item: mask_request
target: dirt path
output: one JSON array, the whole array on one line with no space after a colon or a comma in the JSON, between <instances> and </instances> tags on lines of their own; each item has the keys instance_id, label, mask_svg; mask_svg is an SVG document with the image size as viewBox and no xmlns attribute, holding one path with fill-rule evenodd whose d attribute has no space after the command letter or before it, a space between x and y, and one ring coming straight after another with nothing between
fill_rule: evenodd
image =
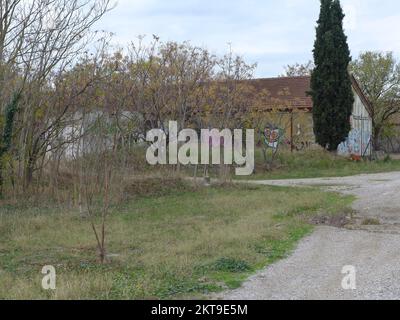
<instances>
[{"instance_id":1,"label":"dirt path","mask_svg":"<svg viewBox=\"0 0 400 320\"><path fill-rule=\"evenodd\" d=\"M306 299L400 299L400 172L379 174L365 175L341 178L292 180L278 181L259 181L258 184L282 186L322 186L330 190L356 195L358 199L353 206L357 213L358 222L367 219L379 220L380 225L364 226L359 224L352 230L327 227L318 227L314 233L302 241L291 256L267 268L251 278L238 290L227 292L218 297L222 299L253 299L257 300ZM343 266L355 266L357 290L343 290L342 281L345 276L342 272Z\"/></svg>"}]
</instances>

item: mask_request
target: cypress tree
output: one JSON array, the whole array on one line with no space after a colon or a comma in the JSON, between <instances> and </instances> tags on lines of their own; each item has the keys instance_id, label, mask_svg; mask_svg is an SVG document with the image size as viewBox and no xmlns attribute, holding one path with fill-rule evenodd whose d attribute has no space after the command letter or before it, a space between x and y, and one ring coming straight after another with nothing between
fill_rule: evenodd
<instances>
[{"instance_id":1,"label":"cypress tree","mask_svg":"<svg viewBox=\"0 0 400 320\"><path fill-rule=\"evenodd\" d=\"M350 76L348 72L348 67L351 60L350 52L343 26L343 20L345 16L341 7L339 0L321 0L321 10L316 33L316 39L313 52L314 54L315 68L312 74L311 83L311 94L313 101L314 132L316 137L316 142L330 151L335 151L340 143L346 140L351 129L350 118L353 108L354 98Z\"/></svg>"}]
</instances>

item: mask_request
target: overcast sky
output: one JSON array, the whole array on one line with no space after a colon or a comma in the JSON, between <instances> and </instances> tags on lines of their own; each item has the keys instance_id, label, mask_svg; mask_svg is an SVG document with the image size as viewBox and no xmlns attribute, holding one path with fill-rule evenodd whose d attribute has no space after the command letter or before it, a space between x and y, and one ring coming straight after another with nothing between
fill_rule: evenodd
<instances>
[{"instance_id":1,"label":"overcast sky","mask_svg":"<svg viewBox=\"0 0 400 320\"><path fill-rule=\"evenodd\" d=\"M202 46L217 54L224 54L228 49L228 43L231 43L235 53L243 55L248 62L258 62L256 76L261 77L275 76L283 72L283 66L297 62L305 62L312 58L312 50L315 34L315 26L319 11L319 0L119 0L117 7L104 18L96 27L115 33L115 41L122 45L135 39L139 35L147 35L150 39L153 33L160 36L162 40L184 41L189 40L192 44ZM346 16L345 26L353 56L357 56L360 51L371 50L394 51L400 57L400 4L398 0L341 0Z\"/></svg>"}]
</instances>

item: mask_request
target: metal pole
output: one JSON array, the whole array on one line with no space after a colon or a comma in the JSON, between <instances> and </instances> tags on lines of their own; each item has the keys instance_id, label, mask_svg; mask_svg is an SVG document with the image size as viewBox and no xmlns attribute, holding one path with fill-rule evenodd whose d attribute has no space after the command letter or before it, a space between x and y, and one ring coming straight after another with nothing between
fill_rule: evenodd
<instances>
[{"instance_id":1,"label":"metal pole","mask_svg":"<svg viewBox=\"0 0 400 320\"><path fill-rule=\"evenodd\" d=\"M291 152L292 154L294 150L293 141L293 133L294 135L293 130L294 132L293 123L293 110L291 110L291 126L290 130L291 142Z\"/></svg>"}]
</instances>

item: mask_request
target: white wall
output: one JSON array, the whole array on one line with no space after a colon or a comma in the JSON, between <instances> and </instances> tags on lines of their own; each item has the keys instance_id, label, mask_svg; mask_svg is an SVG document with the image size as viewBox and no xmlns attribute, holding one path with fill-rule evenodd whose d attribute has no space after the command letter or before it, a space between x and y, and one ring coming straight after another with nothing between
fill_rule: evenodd
<instances>
[{"instance_id":1,"label":"white wall","mask_svg":"<svg viewBox=\"0 0 400 320\"><path fill-rule=\"evenodd\" d=\"M353 90L355 99L352 115L351 119L352 129L347 140L339 146L338 153L345 156L349 155L370 156L372 153L372 119L370 116L368 111L361 98L355 90Z\"/></svg>"}]
</instances>

